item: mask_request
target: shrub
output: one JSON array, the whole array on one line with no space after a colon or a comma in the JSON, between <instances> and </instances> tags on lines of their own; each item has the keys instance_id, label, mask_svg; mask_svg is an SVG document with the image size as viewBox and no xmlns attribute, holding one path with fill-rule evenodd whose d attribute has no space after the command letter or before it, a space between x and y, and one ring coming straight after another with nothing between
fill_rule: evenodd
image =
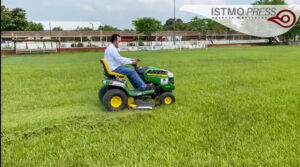
<instances>
[{"instance_id":1,"label":"shrub","mask_svg":"<svg viewBox=\"0 0 300 167\"><path fill-rule=\"evenodd\" d=\"M83 43L80 42L75 46L80 47L84 47Z\"/></svg>"},{"instance_id":2,"label":"shrub","mask_svg":"<svg viewBox=\"0 0 300 167\"><path fill-rule=\"evenodd\" d=\"M139 40L138 42L138 46L144 46L144 45L143 41Z\"/></svg>"},{"instance_id":3,"label":"shrub","mask_svg":"<svg viewBox=\"0 0 300 167\"><path fill-rule=\"evenodd\" d=\"M136 46L136 44L134 43L128 43L128 46Z\"/></svg>"}]
</instances>

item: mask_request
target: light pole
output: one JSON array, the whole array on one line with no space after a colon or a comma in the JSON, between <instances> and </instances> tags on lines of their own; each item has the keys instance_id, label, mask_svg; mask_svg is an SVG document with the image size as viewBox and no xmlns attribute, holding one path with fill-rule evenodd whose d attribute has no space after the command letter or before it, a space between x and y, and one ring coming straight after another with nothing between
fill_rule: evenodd
<instances>
[{"instance_id":1,"label":"light pole","mask_svg":"<svg viewBox=\"0 0 300 167\"><path fill-rule=\"evenodd\" d=\"M52 31L51 22L49 22L49 26L50 34L50 40L52 36L51 31Z\"/></svg>"},{"instance_id":2,"label":"light pole","mask_svg":"<svg viewBox=\"0 0 300 167\"><path fill-rule=\"evenodd\" d=\"M174 1L174 16L173 29L173 42L175 47L176 45L175 33L176 25L175 27L176 21L176 4L175 0Z\"/></svg>"},{"instance_id":3,"label":"light pole","mask_svg":"<svg viewBox=\"0 0 300 167\"><path fill-rule=\"evenodd\" d=\"M91 21L90 23L92 26L92 30L94 30L94 25Z\"/></svg>"},{"instance_id":4,"label":"light pole","mask_svg":"<svg viewBox=\"0 0 300 167\"><path fill-rule=\"evenodd\" d=\"M51 22L49 22L50 36L50 40L52 40L52 31ZM51 48L53 48L53 45L51 41Z\"/></svg>"}]
</instances>

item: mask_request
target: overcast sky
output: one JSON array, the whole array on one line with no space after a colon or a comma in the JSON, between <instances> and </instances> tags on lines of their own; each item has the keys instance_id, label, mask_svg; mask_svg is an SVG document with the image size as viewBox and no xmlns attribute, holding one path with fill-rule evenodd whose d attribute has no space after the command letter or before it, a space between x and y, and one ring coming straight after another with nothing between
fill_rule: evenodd
<instances>
[{"instance_id":1,"label":"overcast sky","mask_svg":"<svg viewBox=\"0 0 300 167\"><path fill-rule=\"evenodd\" d=\"M18 7L26 10L27 14L27 18L31 21L95 21L121 28L133 28L132 24L132 20L141 17L152 17L160 20L164 24L167 19L173 17L173 0L2 0L2 4L10 8L14 8ZM176 0L176 13L177 17L181 18L185 21L188 21L196 15L179 11L180 7L185 4L250 4L256 0ZM288 0L288 4L300 4L300 0Z\"/></svg>"}]
</instances>

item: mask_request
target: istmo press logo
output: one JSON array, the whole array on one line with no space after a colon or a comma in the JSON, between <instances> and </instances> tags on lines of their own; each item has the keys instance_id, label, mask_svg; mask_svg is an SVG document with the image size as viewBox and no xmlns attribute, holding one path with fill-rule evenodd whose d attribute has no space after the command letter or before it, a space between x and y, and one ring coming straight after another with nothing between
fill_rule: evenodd
<instances>
[{"instance_id":1,"label":"istmo press logo","mask_svg":"<svg viewBox=\"0 0 300 167\"><path fill-rule=\"evenodd\" d=\"M182 11L191 12L196 14L216 21L230 28L245 34L261 37L274 37L283 34L291 29L296 23L299 18L300 14L300 5L219 5L183 5L180 10Z\"/></svg>"},{"instance_id":2,"label":"istmo press logo","mask_svg":"<svg viewBox=\"0 0 300 167\"><path fill-rule=\"evenodd\" d=\"M290 10L282 10L279 12L277 12L277 8L270 8L258 7L260 8L251 7L246 10L243 8L212 8L211 10L212 16L216 16L211 18L214 19L224 19L224 16L224 15L228 16L226 18L232 18L236 17L236 19L265 19L273 22L284 28L289 28L295 25L296 21L296 16L294 12Z\"/></svg>"}]
</instances>

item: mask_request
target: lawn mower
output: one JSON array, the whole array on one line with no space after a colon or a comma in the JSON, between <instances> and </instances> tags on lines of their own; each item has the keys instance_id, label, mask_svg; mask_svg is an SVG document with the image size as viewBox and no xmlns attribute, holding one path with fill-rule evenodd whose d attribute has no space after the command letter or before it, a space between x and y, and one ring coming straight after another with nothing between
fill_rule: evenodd
<instances>
[{"instance_id":1,"label":"lawn mower","mask_svg":"<svg viewBox=\"0 0 300 167\"><path fill-rule=\"evenodd\" d=\"M111 111L118 111L126 108L146 110L153 109L153 106L160 105L169 105L175 102L175 98L172 92L175 88L174 83L174 77L173 73L163 69L152 67L145 66L139 67L136 65L132 65L136 71L147 84L152 82L153 86L152 89L144 91L137 90L132 88L129 88L125 79L124 80L125 75L119 73L113 72L109 70L108 65L105 59L103 59L99 62L101 62L104 72L103 86L99 92L99 98L101 102L104 106L106 110ZM138 58L137 62L141 61ZM157 102L156 104L152 101Z\"/></svg>"}]
</instances>

